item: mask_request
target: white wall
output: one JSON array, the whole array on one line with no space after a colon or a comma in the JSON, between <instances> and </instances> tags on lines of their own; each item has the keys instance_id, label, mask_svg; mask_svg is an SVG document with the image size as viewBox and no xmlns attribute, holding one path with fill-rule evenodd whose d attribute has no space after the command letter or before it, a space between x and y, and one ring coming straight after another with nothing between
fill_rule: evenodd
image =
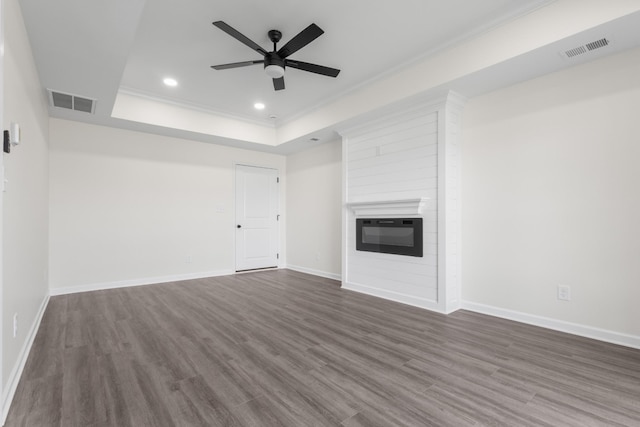
<instances>
[{"instance_id":1,"label":"white wall","mask_svg":"<svg viewBox=\"0 0 640 427\"><path fill-rule=\"evenodd\" d=\"M4 195L2 216L3 238L2 242L3 264L2 276L3 290L2 322L3 400L5 404L17 377L30 336L30 332L38 320L48 294L47 274L48 252L48 118L45 96L41 89L30 47L17 0L4 0L5 41L4 46L4 106L3 129L8 129L11 121L20 123L22 138L21 145L12 148L10 154L4 154L5 177L8 181ZM13 315L18 314L18 337L13 337Z\"/></svg>"},{"instance_id":2,"label":"white wall","mask_svg":"<svg viewBox=\"0 0 640 427\"><path fill-rule=\"evenodd\" d=\"M341 254L342 170L341 163L342 149L340 140L335 140L287 157L287 232L288 266L294 269L333 278L339 279L341 274Z\"/></svg>"},{"instance_id":3,"label":"white wall","mask_svg":"<svg viewBox=\"0 0 640 427\"><path fill-rule=\"evenodd\" d=\"M232 273L235 269L234 240L235 236L234 203L234 162L276 168L285 176L285 157L178 139L51 118L50 123L51 238L50 277L52 294L90 289ZM285 209L286 193L281 184L281 212ZM283 226L280 245L281 253L285 253L285 231Z\"/></svg>"},{"instance_id":4,"label":"white wall","mask_svg":"<svg viewBox=\"0 0 640 427\"><path fill-rule=\"evenodd\" d=\"M463 299L506 313L510 311L629 335L640 344L640 201L640 49L628 52L543 77L472 99L465 106L462 180ZM557 301L558 284L571 286L571 301Z\"/></svg>"}]
</instances>

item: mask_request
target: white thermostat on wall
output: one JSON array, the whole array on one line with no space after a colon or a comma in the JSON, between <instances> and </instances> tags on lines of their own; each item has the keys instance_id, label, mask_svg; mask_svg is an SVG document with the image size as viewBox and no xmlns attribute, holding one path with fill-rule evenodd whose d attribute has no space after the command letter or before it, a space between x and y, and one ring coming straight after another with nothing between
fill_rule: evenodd
<instances>
[{"instance_id":1,"label":"white thermostat on wall","mask_svg":"<svg viewBox=\"0 0 640 427\"><path fill-rule=\"evenodd\" d=\"M18 145L20 142L20 128L18 123L12 122L11 121L10 128L10 141L13 146Z\"/></svg>"}]
</instances>

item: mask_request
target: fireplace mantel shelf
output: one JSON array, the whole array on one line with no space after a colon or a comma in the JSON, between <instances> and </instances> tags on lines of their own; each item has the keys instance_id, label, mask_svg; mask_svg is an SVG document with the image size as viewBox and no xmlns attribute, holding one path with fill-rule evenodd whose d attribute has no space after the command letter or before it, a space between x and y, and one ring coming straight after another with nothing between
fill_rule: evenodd
<instances>
[{"instance_id":1,"label":"fireplace mantel shelf","mask_svg":"<svg viewBox=\"0 0 640 427\"><path fill-rule=\"evenodd\" d=\"M352 209L356 217L386 217L395 216L422 215L424 207L429 198L415 198L411 199L354 202L347 203L347 206Z\"/></svg>"}]
</instances>

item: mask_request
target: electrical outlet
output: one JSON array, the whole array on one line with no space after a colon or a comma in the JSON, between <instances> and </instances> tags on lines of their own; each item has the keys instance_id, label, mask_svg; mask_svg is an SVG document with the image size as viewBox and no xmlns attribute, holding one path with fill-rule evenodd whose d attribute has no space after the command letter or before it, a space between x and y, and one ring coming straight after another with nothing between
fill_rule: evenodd
<instances>
[{"instance_id":1,"label":"electrical outlet","mask_svg":"<svg viewBox=\"0 0 640 427\"><path fill-rule=\"evenodd\" d=\"M565 285L558 285L557 292L557 296L558 300L569 301L570 301L571 297L570 287Z\"/></svg>"},{"instance_id":2,"label":"electrical outlet","mask_svg":"<svg viewBox=\"0 0 640 427\"><path fill-rule=\"evenodd\" d=\"M192 257L191 255L187 255L185 259L185 262L189 264L192 263Z\"/></svg>"},{"instance_id":3,"label":"electrical outlet","mask_svg":"<svg viewBox=\"0 0 640 427\"><path fill-rule=\"evenodd\" d=\"M16 338L18 333L18 315L16 312L13 317L13 337Z\"/></svg>"}]
</instances>

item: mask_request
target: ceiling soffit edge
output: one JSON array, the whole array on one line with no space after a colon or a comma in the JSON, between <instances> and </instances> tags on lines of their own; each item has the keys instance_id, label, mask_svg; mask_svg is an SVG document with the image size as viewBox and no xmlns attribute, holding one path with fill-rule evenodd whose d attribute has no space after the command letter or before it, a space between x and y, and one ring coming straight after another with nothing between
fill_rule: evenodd
<instances>
[{"instance_id":1,"label":"ceiling soffit edge","mask_svg":"<svg viewBox=\"0 0 640 427\"><path fill-rule=\"evenodd\" d=\"M438 53L454 47L524 16L557 1L558 0L538 0L531 4L527 4L506 16L463 34L424 52L416 57L398 64L393 67L388 69L383 72L361 82L360 83L332 96L327 98L316 104L300 110L296 114L280 119L276 120L277 128L299 120L305 116L333 103L340 99L354 94L366 87L372 85L400 72L417 65Z\"/></svg>"},{"instance_id":2,"label":"ceiling soffit edge","mask_svg":"<svg viewBox=\"0 0 640 427\"><path fill-rule=\"evenodd\" d=\"M155 102L162 103L182 108L216 116L232 120L243 122L254 125L262 126L274 129L278 126L275 121L262 120L258 119L253 119L246 117L231 114L216 110L206 106L184 101L181 101L167 97L163 97L128 87L120 87L118 90L118 95L122 93L122 94L136 97Z\"/></svg>"}]
</instances>

